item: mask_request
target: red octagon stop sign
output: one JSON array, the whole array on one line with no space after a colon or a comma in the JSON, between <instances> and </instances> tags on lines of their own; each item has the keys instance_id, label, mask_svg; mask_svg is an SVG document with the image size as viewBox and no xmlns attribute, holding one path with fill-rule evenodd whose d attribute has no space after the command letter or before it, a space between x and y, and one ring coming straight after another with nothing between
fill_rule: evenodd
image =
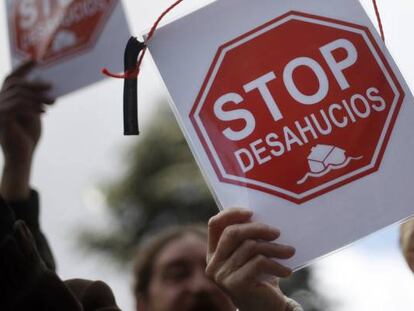
<instances>
[{"instance_id":1,"label":"red octagon stop sign","mask_svg":"<svg viewBox=\"0 0 414 311\"><path fill-rule=\"evenodd\" d=\"M107 20L113 10L117 0L17 0L14 6L14 10L11 17L12 21L11 33L15 51L21 54L25 57L31 57L37 60L38 63L43 64L58 60L64 57L75 55L88 49L93 47Z\"/></svg>"},{"instance_id":2,"label":"red octagon stop sign","mask_svg":"<svg viewBox=\"0 0 414 311\"><path fill-rule=\"evenodd\" d=\"M216 55L190 115L194 127L220 180L273 194L296 203L302 203L378 170L379 166L405 94L380 48L367 28L341 21L295 12L291 12L221 46Z\"/></svg>"}]
</instances>

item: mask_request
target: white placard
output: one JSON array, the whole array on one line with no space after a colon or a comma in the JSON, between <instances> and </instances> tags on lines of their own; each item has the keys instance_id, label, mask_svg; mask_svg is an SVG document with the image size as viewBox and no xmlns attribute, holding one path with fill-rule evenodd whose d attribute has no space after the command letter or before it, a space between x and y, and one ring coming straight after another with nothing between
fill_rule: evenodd
<instances>
[{"instance_id":1,"label":"white placard","mask_svg":"<svg viewBox=\"0 0 414 311\"><path fill-rule=\"evenodd\" d=\"M11 58L13 67L30 58L34 58L38 64L30 77L53 83L52 96L61 96L87 86L104 78L101 72L102 68L106 67L115 72L123 72L123 59L124 49L130 35L129 28L121 0L68 0L62 1L52 0L19 1L7 0L6 5L7 10Z\"/></svg>"},{"instance_id":2,"label":"white placard","mask_svg":"<svg viewBox=\"0 0 414 311\"><path fill-rule=\"evenodd\" d=\"M364 10L357 0L263 0L259 1L239 0L220 0L159 29L150 43L149 49L170 94L173 108L193 152L221 208L244 207L254 210L256 220L278 227L283 232L280 241L297 248L296 256L285 263L293 268L297 268L382 228L414 214L412 183L414 172L412 157L414 149L413 125L414 111L413 98L407 85ZM326 178L320 184L301 191L292 191L263 180L252 180L248 156L244 158L245 167L233 159L235 169L230 173L221 161L220 146L215 145L214 135L206 127L206 119L213 120L215 116L202 116L204 105L208 105L209 98L220 93L220 81L235 81L246 73L245 84L231 90L224 85L221 97L213 99L210 110L216 112L217 122L224 122L227 111L242 108L246 110L244 115L239 111L239 123L229 123L227 130L228 146L243 141L260 122L254 123L248 115L254 108L246 104L252 90L256 90L256 96L263 95L261 105L268 109L275 122L281 122L288 112L283 107L283 102L270 100L265 94L267 90L277 97L270 83L282 80L296 102L311 107L330 94L332 86L343 93L352 111L348 112L346 130L356 128L361 133L360 123L366 133L374 123L363 123L366 119L377 117L386 111L371 153L362 152L369 141L359 141L353 136L336 136L335 145L329 145L321 135L309 142L297 142L291 137L291 150L307 145L303 152L303 161L318 160L319 164L309 163L310 184L319 178ZM292 62L283 67L275 66L274 71L250 74L249 60L239 62L239 69L233 74L222 72L236 52L275 30L282 30L291 21L335 29L344 34L339 38L333 39L322 46L306 45L308 26L304 28L305 38L298 31L287 40L277 40L278 51L288 50L292 44L303 44L304 58L292 57ZM386 89L367 88L359 99L348 93L353 90L347 85L346 74L361 64L362 57L375 63L376 72L387 82ZM315 83L311 89L301 91L300 84L294 85L294 72L301 66L306 68L308 77L318 77L319 86L330 86L326 92ZM254 140L250 150L256 162L267 162L269 151L261 151L262 141ZM338 111L346 111L344 104L339 108L331 102L325 107L333 119ZM321 177L318 165L327 165L326 160L332 151L337 155L330 158L331 168ZM336 148L349 140L354 140L355 150ZM294 187L307 183L304 170ZM363 163L367 153L371 156L359 169L351 169L354 163ZM339 133L343 119L336 119L335 133ZM305 54L317 48L319 55L315 65L313 54ZM274 171L275 176L282 171L289 174L289 165ZM363 110L364 99L368 98L370 106ZM340 172L347 165L346 174ZM250 48L250 53L256 53L254 48ZM239 171L239 176L234 176L234 171ZM381 92L389 92L389 98ZM277 123L269 123L269 129Z\"/></svg>"}]
</instances>

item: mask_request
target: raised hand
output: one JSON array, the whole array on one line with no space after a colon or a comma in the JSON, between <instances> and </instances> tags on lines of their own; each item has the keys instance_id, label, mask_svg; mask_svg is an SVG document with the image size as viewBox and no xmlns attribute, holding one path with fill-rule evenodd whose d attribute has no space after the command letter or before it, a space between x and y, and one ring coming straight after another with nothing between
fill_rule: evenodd
<instances>
[{"instance_id":1,"label":"raised hand","mask_svg":"<svg viewBox=\"0 0 414 311\"><path fill-rule=\"evenodd\" d=\"M228 293L240 311L284 311L288 310L287 300L278 286L278 277L287 277L292 273L291 269L275 261L274 259L286 259L292 257L295 252L294 248L285 245L270 243L280 236L279 230L260 223L251 222L252 212L242 209L227 209L211 219L209 223L209 236L206 273L212 279L226 292Z\"/></svg>"},{"instance_id":2,"label":"raised hand","mask_svg":"<svg viewBox=\"0 0 414 311\"><path fill-rule=\"evenodd\" d=\"M33 155L41 134L41 123L40 116L45 110L45 105L50 105L54 103L54 99L47 96L46 92L50 89L51 85L41 82L33 82L27 81L27 76L35 66L35 62L26 62L13 71L5 80L0 91L0 144L4 153L5 163L3 177L0 189L0 192L6 200L21 199L29 194L29 178Z\"/></svg>"}]
</instances>

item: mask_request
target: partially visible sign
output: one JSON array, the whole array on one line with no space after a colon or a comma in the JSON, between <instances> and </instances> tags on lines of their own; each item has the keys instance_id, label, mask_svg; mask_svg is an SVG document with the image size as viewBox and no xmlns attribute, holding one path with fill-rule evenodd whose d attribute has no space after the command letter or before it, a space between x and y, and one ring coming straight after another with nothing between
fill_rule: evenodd
<instances>
[{"instance_id":1,"label":"partially visible sign","mask_svg":"<svg viewBox=\"0 0 414 311\"><path fill-rule=\"evenodd\" d=\"M101 79L100 68L106 66L121 71L123 50L129 35L129 31L122 5L119 0L7 0L7 7L9 26L10 47L14 66L27 58L35 59L40 67L34 75L45 80L53 81L55 88L53 92L57 95L62 95Z\"/></svg>"},{"instance_id":2,"label":"partially visible sign","mask_svg":"<svg viewBox=\"0 0 414 311\"><path fill-rule=\"evenodd\" d=\"M281 228L281 242L295 246L298 252L287 264L296 268L395 222L414 214L414 192L412 188L414 169L412 155L414 151L414 100L407 85L381 39L358 0L285 0L271 1L230 0L215 2L158 30L150 43L150 51L172 98L174 109L196 158L221 208L244 207L254 210L256 220Z\"/></svg>"}]
</instances>

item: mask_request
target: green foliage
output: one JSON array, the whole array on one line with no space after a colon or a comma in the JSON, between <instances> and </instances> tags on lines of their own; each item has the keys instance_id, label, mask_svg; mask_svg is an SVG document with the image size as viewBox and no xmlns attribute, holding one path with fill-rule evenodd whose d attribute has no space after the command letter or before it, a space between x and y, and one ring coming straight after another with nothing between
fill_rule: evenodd
<instances>
[{"instance_id":1,"label":"green foliage","mask_svg":"<svg viewBox=\"0 0 414 311\"><path fill-rule=\"evenodd\" d=\"M145 235L170 225L200 222L206 223L210 217L218 212L217 206L208 189L173 115L169 110L163 109L157 115L149 129L146 129L144 135L139 137L139 142L132 147L125 159L127 167L127 173L121 180L104 187L109 205L118 225L118 232L105 236L88 232L81 238L94 248L102 250L109 250L122 259L128 259L137 244Z\"/></svg>"}]
</instances>

